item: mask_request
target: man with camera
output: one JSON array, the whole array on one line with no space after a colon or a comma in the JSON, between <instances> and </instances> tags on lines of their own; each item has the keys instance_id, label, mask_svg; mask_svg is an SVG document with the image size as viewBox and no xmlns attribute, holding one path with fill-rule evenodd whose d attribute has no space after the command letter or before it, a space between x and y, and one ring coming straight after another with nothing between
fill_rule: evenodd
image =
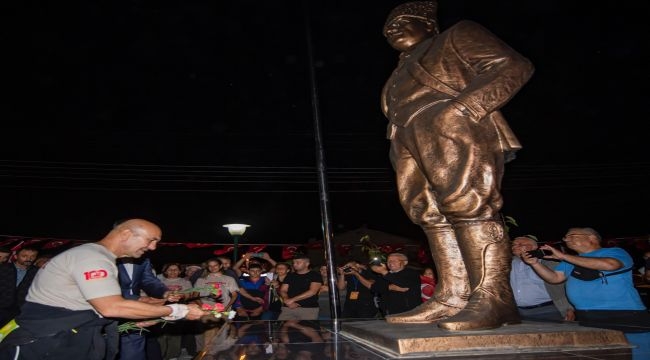
<instances>
[{"instance_id":1,"label":"man with camera","mask_svg":"<svg viewBox=\"0 0 650 360\"><path fill-rule=\"evenodd\" d=\"M378 310L375 304L375 293L369 290L376 281L375 276L365 265L354 260L347 263L343 266L337 269L337 286L340 291L346 290L346 297L342 312L342 318L369 319L373 319L377 316Z\"/></svg>"},{"instance_id":2,"label":"man with camera","mask_svg":"<svg viewBox=\"0 0 650 360\"><path fill-rule=\"evenodd\" d=\"M574 309L566 297L564 284L553 284L547 283L535 273L533 269L520 258L524 252L541 259L545 254L544 250L540 249L534 236L530 235L517 237L513 240L511 248L513 256L510 280L518 310L523 319L532 320L571 321L575 319ZM554 268L559 263L546 260L541 260L550 268Z\"/></svg>"},{"instance_id":3,"label":"man with camera","mask_svg":"<svg viewBox=\"0 0 650 360\"><path fill-rule=\"evenodd\" d=\"M570 228L563 239L567 247L578 254L574 255L565 253L548 245L543 245L541 249L553 252L544 258L562 261L553 270L539 259L526 253L522 254L522 260L531 266L539 276L549 283L561 283L566 281L567 296L576 309L576 319L582 324L589 326L595 326L609 323L618 326L625 324L635 329L635 323L646 328L650 320L650 316L637 291L634 287L631 274L633 263L631 256L623 249L618 247L602 248L600 235L593 228Z\"/></svg>"},{"instance_id":4,"label":"man with camera","mask_svg":"<svg viewBox=\"0 0 650 360\"><path fill-rule=\"evenodd\" d=\"M545 259L555 259L561 261L555 269L551 269L538 259L526 253L522 254L522 259L527 263L546 281L552 283L561 283L566 281L567 296L576 309L576 319L582 326L606 328L624 331L627 341L635 346L632 351L632 359L641 358L650 351L650 315L634 286L631 273L634 267L633 258L621 247L611 247L605 248L601 247L602 238L595 229L587 227L569 229L563 240L567 247L577 253L577 255L565 253L548 245L544 245L539 248L552 252Z\"/></svg>"},{"instance_id":5,"label":"man with camera","mask_svg":"<svg viewBox=\"0 0 650 360\"><path fill-rule=\"evenodd\" d=\"M419 272L407 267L408 259L406 255L398 252L389 254L385 263L378 264L374 263L370 264L371 270L381 275L384 281L375 281L370 289L380 294L384 309L387 315L391 315L401 313L412 309L421 303L420 281Z\"/></svg>"}]
</instances>

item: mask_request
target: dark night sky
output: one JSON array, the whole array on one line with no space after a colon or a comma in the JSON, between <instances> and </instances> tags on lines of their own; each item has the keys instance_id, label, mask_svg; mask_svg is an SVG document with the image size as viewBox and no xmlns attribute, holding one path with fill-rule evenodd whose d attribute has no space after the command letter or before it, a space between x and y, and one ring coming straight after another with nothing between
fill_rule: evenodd
<instances>
[{"instance_id":1,"label":"dark night sky","mask_svg":"<svg viewBox=\"0 0 650 360\"><path fill-rule=\"evenodd\" d=\"M227 242L229 237L220 224L243 221L252 225L244 239L254 243L299 243L322 236L313 128L315 112L321 124L328 177L330 215L335 233L367 224L371 228L418 239L424 238L417 227L409 222L398 203L384 137L386 121L378 108L380 89L397 62L397 53L387 45L380 31L387 13L399 1L309 1L309 26L303 2L127 1L69 4L38 0L11 3L8 20L1 25L5 37L0 158L1 234L59 238L99 239L115 219L137 215L161 223L166 241ZM449 0L440 3L439 18L443 29L463 18L479 21L536 64L535 76L502 111L525 147L507 167L504 183L505 213L520 222L516 233L534 233L542 240L555 241L571 226L592 226L608 237L647 235L650 168L647 149L649 34L647 27L648 2L625 0L596 5L565 1L538 2ZM311 35L314 62L310 64L306 33ZM309 81L312 64L316 78L315 86ZM317 94L318 106L312 105L312 93Z\"/></svg>"}]
</instances>

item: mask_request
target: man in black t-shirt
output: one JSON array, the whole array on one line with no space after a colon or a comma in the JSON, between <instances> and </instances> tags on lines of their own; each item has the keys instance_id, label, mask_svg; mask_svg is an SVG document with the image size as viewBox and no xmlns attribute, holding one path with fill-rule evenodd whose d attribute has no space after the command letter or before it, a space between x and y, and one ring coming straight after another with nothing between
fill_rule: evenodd
<instances>
[{"instance_id":1,"label":"man in black t-shirt","mask_svg":"<svg viewBox=\"0 0 650 360\"><path fill-rule=\"evenodd\" d=\"M317 320L319 311L318 298L318 293L322 284L322 279L319 273L309 270L310 260L305 254L297 254L293 259L292 263L293 271L286 276L280 289L280 294L283 304L278 320Z\"/></svg>"}]
</instances>

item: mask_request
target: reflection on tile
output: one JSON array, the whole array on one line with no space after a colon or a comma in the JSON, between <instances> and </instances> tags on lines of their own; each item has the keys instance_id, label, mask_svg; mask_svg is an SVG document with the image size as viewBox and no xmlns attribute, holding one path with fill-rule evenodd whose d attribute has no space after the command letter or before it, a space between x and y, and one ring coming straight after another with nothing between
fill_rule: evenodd
<instances>
[{"instance_id":1,"label":"reflection on tile","mask_svg":"<svg viewBox=\"0 0 650 360\"><path fill-rule=\"evenodd\" d=\"M278 360L317 360L321 359L344 360L425 359L443 358L451 360L472 359L527 360L537 359L546 360L645 360L650 359L649 343L639 352L635 350L632 356L631 349L593 349L586 351L555 351L537 352L530 350L517 353L497 354L481 354L479 358L474 354L461 354L453 355L443 352L390 356L371 345L365 345L342 336L340 331L334 331L335 322L331 321L247 321L243 322L234 322L221 326L212 339L207 340L206 347L193 360L255 360L259 359ZM341 320L339 324L343 323L347 320ZM636 341L647 341L643 339Z\"/></svg>"}]
</instances>

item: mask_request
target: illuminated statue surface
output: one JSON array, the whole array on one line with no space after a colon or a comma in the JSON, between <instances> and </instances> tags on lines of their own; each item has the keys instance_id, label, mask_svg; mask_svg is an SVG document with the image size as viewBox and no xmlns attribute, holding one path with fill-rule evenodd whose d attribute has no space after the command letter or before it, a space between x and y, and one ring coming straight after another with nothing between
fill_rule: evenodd
<instances>
[{"instance_id":1,"label":"illuminated statue surface","mask_svg":"<svg viewBox=\"0 0 650 360\"><path fill-rule=\"evenodd\" d=\"M386 321L393 323L436 322L440 328L451 330L471 330L488 329L521 322L509 282L511 258L510 245L499 214L503 201L500 189L505 164L521 146L499 111L531 77L534 70L531 63L479 24L469 21L461 21L439 34L436 16L437 4L429 1L404 3L391 11L384 27L384 33L390 45L401 52L399 64L385 85L382 96L382 110L389 120L388 137L391 141L390 158L396 173L400 201L410 219L426 232L439 280L434 297L409 312L387 316Z\"/></svg>"}]
</instances>

